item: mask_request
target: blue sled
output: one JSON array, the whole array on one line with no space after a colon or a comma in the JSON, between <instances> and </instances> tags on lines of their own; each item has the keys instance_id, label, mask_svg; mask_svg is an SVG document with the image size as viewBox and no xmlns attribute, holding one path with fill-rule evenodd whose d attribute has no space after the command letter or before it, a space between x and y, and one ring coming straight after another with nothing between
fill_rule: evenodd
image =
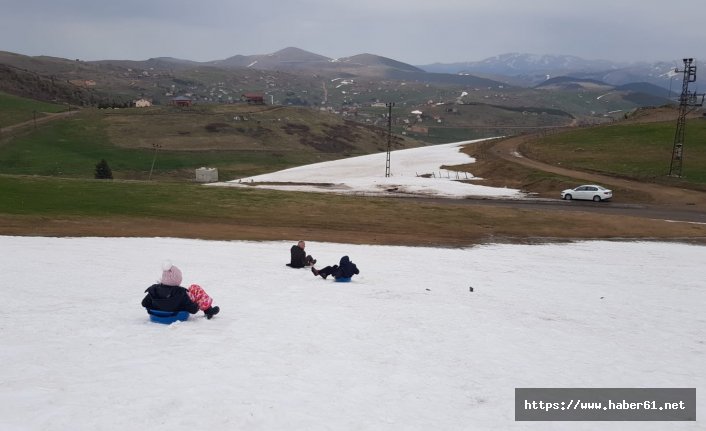
<instances>
[{"instance_id":1,"label":"blue sled","mask_svg":"<svg viewBox=\"0 0 706 431\"><path fill-rule=\"evenodd\" d=\"M146 309L149 315L152 322L165 324L170 324L176 321L186 321L189 317L189 311L184 311L174 312L157 310L151 309Z\"/></svg>"},{"instance_id":2,"label":"blue sled","mask_svg":"<svg viewBox=\"0 0 706 431\"><path fill-rule=\"evenodd\" d=\"M351 281L351 277L341 277L339 278L335 278L334 281L337 282L349 282Z\"/></svg>"}]
</instances>

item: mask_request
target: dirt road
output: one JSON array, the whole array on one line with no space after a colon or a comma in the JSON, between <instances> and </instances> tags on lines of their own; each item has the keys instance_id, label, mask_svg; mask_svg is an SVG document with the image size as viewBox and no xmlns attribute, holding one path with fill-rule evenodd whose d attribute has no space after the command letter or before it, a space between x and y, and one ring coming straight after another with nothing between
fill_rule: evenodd
<instances>
[{"instance_id":1,"label":"dirt road","mask_svg":"<svg viewBox=\"0 0 706 431\"><path fill-rule=\"evenodd\" d=\"M0 128L0 135L9 134L23 128L31 127L62 118L75 114L79 112L78 110L73 110L57 113L42 113L46 116L44 116L31 120L5 127Z\"/></svg>"},{"instance_id":2,"label":"dirt road","mask_svg":"<svg viewBox=\"0 0 706 431\"><path fill-rule=\"evenodd\" d=\"M581 172L529 159L522 154L520 146L528 138L525 136L519 136L495 142L489 149L490 153L503 160L533 169L573 178L579 178L614 188L620 188L628 191L636 191L638 195L650 196L649 205L691 211L706 211L706 193L698 191L649 183L640 182L604 175L587 172Z\"/></svg>"}]
</instances>

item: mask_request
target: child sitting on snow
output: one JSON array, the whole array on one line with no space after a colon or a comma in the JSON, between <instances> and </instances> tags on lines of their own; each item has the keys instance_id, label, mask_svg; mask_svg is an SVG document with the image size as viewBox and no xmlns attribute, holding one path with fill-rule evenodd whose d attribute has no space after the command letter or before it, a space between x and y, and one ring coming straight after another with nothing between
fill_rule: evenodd
<instances>
[{"instance_id":1,"label":"child sitting on snow","mask_svg":"<svg viewBox=\"0 0 706 431\"><path fill-rule=\"evenodd\" d=\"M154 284L146 289L147 294L142 302L142 306L149 309L178 312L179 311L186 311L192 314L196 314L199 310L203 310L209 320L221 310L218 306L212 307L212 299L199 285L193 284L187 289L180 286L182 279L182 274L179 268L168 262L163 265L163 271L160 283Z\"/></svg>"},{"instance_id":2,"label":"child sitting on snow","mask_svg":"<svg viewBox=\"0 0 706 431\"><path fill-rule=\"evenodd\" d=\"M352 262L350 260L348 256L343 256L340 260L339 265L328 266L321 269L322 270L316 270L313 266L311 270L315 276L320 276L325 279L330 275L333 275L335 279L346 278L351 278L355 274L359 274L359 271L356 265Z\"/></svg>"}]
</instances>

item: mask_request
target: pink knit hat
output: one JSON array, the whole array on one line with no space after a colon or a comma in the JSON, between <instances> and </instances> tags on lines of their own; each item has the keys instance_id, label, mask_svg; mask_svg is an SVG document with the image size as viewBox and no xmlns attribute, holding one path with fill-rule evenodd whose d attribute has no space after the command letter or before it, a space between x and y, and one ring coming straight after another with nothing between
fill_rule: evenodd
<instances>
[{"instance_id":1,"label":"pink knit hat","mask_svg":"<svg viewBox=\"0 0 706 431\"><path fill-rule=\"evenodd\" d=\"M171 262L165 262L162 267L163 270L161 279L161 283L168 286L179 286L182 281L182 274L179 268L171 264Z\"/></svg>"}]
</instances>

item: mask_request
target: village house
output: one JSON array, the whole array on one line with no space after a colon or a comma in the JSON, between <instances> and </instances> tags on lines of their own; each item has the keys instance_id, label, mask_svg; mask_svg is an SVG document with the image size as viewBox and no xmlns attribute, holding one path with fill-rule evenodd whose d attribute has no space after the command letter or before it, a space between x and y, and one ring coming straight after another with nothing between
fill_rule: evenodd
<instances>
[{"instance_id":1,"label":"village house","mask_svg":"<svg viewBox=\"0 0 706 431\"><path fill-rule=\"evenodd\" d=\"M142 98L134 101L134 106L138 108L147 107L148 107L152 106L152 102L149 100Z\"/></svg>"},{"instance_id":2,"label":"village house","mask_svg":"<svg viewBox=\"0 0 706 431\"><path fill-rule=\"evenodd\" d=\"M246 93L241 95L241 99L249 104L257 104L261 105L265 104L264 100L264 96L262 94L254 93Z\"/></svg>"},{"instance_id":3,"label":"village house","mask_svg":"<svg viewBox=\"0 0 706 431\"><path fill-rule=\"evenodd\" d=\"M175 106L184 107L188 107L192 106L192 101L189 97L183 96L179 96L172 99L172 104Z\"/></svg>"}]
</instances>

